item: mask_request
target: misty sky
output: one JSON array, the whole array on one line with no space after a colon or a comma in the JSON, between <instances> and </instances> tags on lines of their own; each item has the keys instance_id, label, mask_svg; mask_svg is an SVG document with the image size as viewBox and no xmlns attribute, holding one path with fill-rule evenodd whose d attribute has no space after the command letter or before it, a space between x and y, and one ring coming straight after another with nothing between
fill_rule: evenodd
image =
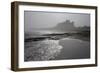
<instances>
[{"instance_id":1,"label":"misty sky","mask_svg":"<svg viewBox=\"0 0 100 73\"><path fill-rule=\"evenodd\" d=\"M26 31L36 28L49 28L50 26L50 28L55 26L59 23L64 22L66 20L68 20L73 21L75 26L77 27L86 26L90 26L90 14L86 14L72 13L60 13L54 12L56 13L52 12L43 12L29 11L25 11L24 14L24 22L25 26L24 26Z\"/></svg>"}]
</instances>

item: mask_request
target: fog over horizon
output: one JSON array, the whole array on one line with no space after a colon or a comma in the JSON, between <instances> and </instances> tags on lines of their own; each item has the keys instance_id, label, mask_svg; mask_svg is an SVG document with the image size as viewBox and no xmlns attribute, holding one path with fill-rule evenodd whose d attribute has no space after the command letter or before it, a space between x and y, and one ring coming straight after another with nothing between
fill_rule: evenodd
<instances>
[{"instance_id":1,"label":"fog over horizon","mask_svg":"<svg viewBox=\"0 0 100 73\"><path fill-rule=\"evenodd\" d=\"M24 29L26 33L27 31L29 31L27 32L32 31L37 28L37 29L41 28L39 29L44 28L53 28L58 26L58 24L66 22L66 20L69 20L70 23L74 22L72 23L74 23L73 26L76 27L82 27L86 26L89 27L90 25L90 14L76 13L69 13L65 12L67 13L62 12L64 13L59 12L61 13L53 12L44 12L30 11L24 11ZM66 27L62 29L67 29L67 27ZM67 26L65 23L64 26Z\"/></svg>"}]
</instances>

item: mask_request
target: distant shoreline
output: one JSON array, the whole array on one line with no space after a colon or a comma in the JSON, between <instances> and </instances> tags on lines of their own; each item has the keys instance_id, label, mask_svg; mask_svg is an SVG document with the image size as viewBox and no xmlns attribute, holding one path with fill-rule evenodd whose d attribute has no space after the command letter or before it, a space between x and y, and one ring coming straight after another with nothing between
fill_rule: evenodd
<instances>
[{"instance_id":1,"label":"distant shoreline","mask_svg":"<svg viewBox=\"0 0 100 73\"><path fill-rule=\"evenodd\" d=\"M41 41L47 39L58 40L64 38L69 37L82 40L87 41L91 40L90 39L90 32L89 31L87 32L86 30L85 32L81 32L73 33L58 33L48 34L44 34L37 37L33 37L25 38L24 42L25 41L26 42L37 41Z\"/></svg>"}]
</instances>

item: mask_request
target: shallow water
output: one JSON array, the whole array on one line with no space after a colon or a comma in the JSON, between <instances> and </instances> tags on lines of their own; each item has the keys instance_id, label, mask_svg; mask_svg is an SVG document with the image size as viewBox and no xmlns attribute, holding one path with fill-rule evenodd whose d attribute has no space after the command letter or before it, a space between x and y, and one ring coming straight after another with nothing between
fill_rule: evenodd
<instances>
[{"instance_id":1,"label":"shallow water","mask_svg":"<svg viewBox=\"0 0 100 73\"><path fill-rule=\"evenodd\" d=\"M47 39L41 41L37 41L25 42L24 58L25 61L37 61L52 60L56 60L71 59L79 59L90 58L90 46L89 41L84 41L77 39L68 38L64 38L64 39L57 40L53 40Z\"/></svg>"}]
</instances>

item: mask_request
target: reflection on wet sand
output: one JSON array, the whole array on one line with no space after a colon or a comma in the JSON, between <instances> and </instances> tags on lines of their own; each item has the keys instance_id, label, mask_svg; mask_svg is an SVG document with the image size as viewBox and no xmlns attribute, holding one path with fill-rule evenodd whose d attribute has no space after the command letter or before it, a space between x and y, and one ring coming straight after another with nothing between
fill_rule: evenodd
<instances>
[{"instance_id":1,"label":"reflection on wet sand","mask_svg":"<svg viewBox=\"0 0 100 73\"><path fill-rule=\"evenodd\" d=\"M51 40L45 39L47 40L38 41L34 42L33 40L33 42L29 42L25 43L25 58L24 56L25 61L41 61L39 60L43 61L41 60L47 60L54 59L60 52L62 48L61 44L60 46L59 44L59 40Z\"/></svg>"}]
</instances>

